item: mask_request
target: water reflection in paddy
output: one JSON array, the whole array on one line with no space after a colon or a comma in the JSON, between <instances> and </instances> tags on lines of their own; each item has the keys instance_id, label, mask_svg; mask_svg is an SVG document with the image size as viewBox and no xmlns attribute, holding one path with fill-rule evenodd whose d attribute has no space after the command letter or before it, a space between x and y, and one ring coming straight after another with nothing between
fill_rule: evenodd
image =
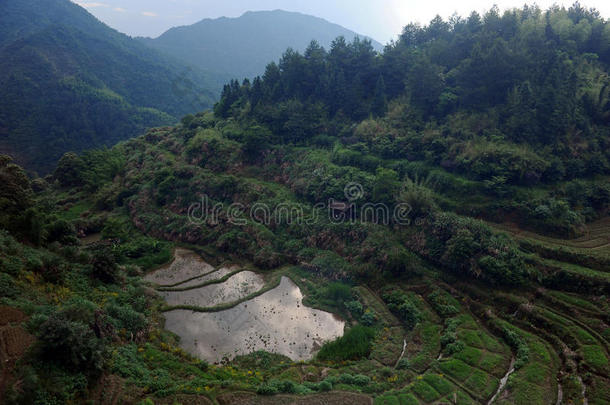
<instances>
[{"instance_id":1,"label":"water reflection in paddy","mask_svg":"<svg viewBox=\"0 0 610 405\"><path fill-rule=\"evenodd\" d=\"M144 280L160 285L169 285L179 283L190 279L199 276L212 272L214 268L203 260L199 255L194 252L184 249L177 248L174 253L175 258L169 265L165 266L154 272L144 277Z\"/></svg>"},{"instance_id":2,"label":"water reflection in paddy","mask_svg":"<svg viewBox=\"0 0 610 405\"><path fill-rule=\"evenodd\" d=\"M225 357L232 358L236 355L246 354L254 351L261 350L282 354L296 361L311 359L323 342L335 339L343 334L344 322L338 319L330 313L306 307L302 303L303 296L298 286L287 277L283 277L278 287L231 309L217 312L201 313L185 310L176 310L165 313L166 321L165 328L181 336L181 346L190 353L211 362L219 362Z\"/></svg>"},{"instance_id":3,"label":"water reflection in paddy","mask_svg":"<svg viewBox=\"0 0 610 405\"><path fill-rule=\"evenodd\" d=\"M264 281L263 277L250 271L243 271L232 276L226 281L222 283L209 285L202 287L184 291L162 291L161 293L168 305L172 306L183 305L187 305L203 307L212 307L224 303L228 303L236 301L264 288ZM182 288L190 284L199 284L203 281L199 278L188 283L182 284L178 287ZM219 278L223 276L212 272L211 276L215 276Z\"/></svg>"},{"instance_id":4,"label":"water reflection in paddy","mask_svg":"<svg viewBox=\"0 0 610 405\"><path fill-rule=\"evenodd\" d=\"M200 276L189 281L181 283L175 287L182 288L195 287L209 281L213 280L217 280L222 278L235 271L239 270L239 266L231 266L229 267L223 267L211 273L205 274L204 276Z\"/></svg>"}]
</instances>

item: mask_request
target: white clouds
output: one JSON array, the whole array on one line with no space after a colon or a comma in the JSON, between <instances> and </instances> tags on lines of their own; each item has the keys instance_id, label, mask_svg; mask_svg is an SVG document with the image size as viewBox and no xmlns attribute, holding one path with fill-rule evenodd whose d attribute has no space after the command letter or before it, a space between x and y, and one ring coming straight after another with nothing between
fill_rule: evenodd
<instances>
[{"instance_id":1,"label":"white clouds","mask_svg":"<svg viewBox=\"0 0 610 405\"><path fill-rule=\"evenodd\" d=\"M82 7L86 8L90 8L107 7L111 7L108 4L95 2L90 2L76 1L74 2Z\"/></svg>"},{"instance_id":2,"label":"white clouds","mask_svg":"<svg viewBox=\"0 0 610 405\"><path fill-rule=\"evenodd\" d=\"M84 8L89 9L112 8L113 11L120 13L126 13L127 11L126 9L119 7L115 7L114 5L98 2L91 2L80 0L73 0L74 2L75 3ZM95 10L91 10L92 12Z\"/></svg>"},{"instance_id":3,"label":"white clouds","mask_svg":"<svg viewBox=\"0 0 610 405\"><path fill-rule=\"evenodd\" d=\"M157 17L158 15L156 13L148 11L143 11L140 13L144 16L149 17Z\"/></svg>"}]
</instances>

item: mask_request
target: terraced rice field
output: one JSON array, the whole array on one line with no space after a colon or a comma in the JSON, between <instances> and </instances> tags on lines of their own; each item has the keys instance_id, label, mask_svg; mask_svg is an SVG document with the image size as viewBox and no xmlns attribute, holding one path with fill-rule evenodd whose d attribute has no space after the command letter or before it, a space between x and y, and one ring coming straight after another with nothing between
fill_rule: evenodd
<instances>
[{"instance_id":1,"label":"terraced rice field","mask_svg":"<svg viewBox=\"0 0 610 405\"><path fill-rule=\"evenodd\" d=\"M610 404L610 302L606 296L568 291L549 288L506 290L492 288L467 280L442 281L434 271L411 282L377 286L356 286L353 291L365 310L375 313L378 330L370 355L365 360L345 365L320 365L314 362L307 366L318 382L329 372L337 377L346 371L373 375L383 393L353 396L354 403L395 404L551 404ZM189 271L170 277L166 274L156 278L167 284L156 287L167 299L166 328L182 337L181 346L193 354L213 362L260 350L283 354L294 360L309 360L322 343L342 334L344 323L328 313L304 307L301 291L288 277L269 275L263 277L253 272L232 267L214 269L204 265L194 272L192 263L186 266ZM217 398L219 403L316 403L332 403L343 394L321 396L260 398L249 395ZM533 255L532 263L549 268L559 268L586 276L595 283L606 283L606 272ZM397 292L417 310L419 317L412 328L388 301L391 292ZM306 378L305 373L294 369L300 381ZM228 295L217 292L231 289Z\"/></svg>"},{"instance_id":2,"label":"terraced rice field","mask_svg":"<svg viewBox=\"0 0 610 405\"><path fill-rule=\"evenodd\" d=\"M235 302L252 294L262 289L265 284L263 277L251 271L244 271L233 275L225 281L221 283L209 284L202 287L196 287L197 283L213 280L213 278L206 280L193 280L184 284L180 284L178 289L166 289L159 291L169 306L178 306L185 305L201 307L213 307L225 303ZM224 277L223 272L219 271L209 275L208 277ZM189 289L184 290L187 286Z\"/></svg>"},{"instance_id":3,"label":"terraced rice field","mask_svg":"<svg viewBox=\"0 0 610 405\"><path fill-rule=\"evenodd\" d=\"M495 292L460 282L450 285L430 280L429 286L402 286L403 290L411 293L410 301L416 304L422 314L421 320L406 338L409 367L415 374L410 382L376 398L375 404L575 404L610 404L609 329L609 303L606 297L590 297L558 291L542 289L535 291Z\"/></svg>"},{"instance_id":4,"label":"terraced rice field","mask_svg":"<svg viewBox=\"0 0 610 405\"><path fill-rule=\"evenodd\" d=\"M177 248L174 253L174 259L170 264L159 269L147 275L144 280L152 283L161 287L170 287L178 285L197 278L205 276L216 271L213 266L207 263L198 255L194 252L185 249Z\"/></svg>"},{"instance_id":5,"label":"terraced rice field","mask_svg":"<svg viewBox=\"0 0 610 405\"><path fill-rule=\"evenodd\" d=\"M562 239L541 235L520 229L513 224L490 224L495 228L509 234L517 240L524 251L529 255L536 268L545 275L545 279L541 280L543 285L552 288L570 288L574 292L602 295L608 295L610 291L610 218L606 218L587 225L585 234L577 239Z\"/></svg>"},{"instance_id":6,"label":"terraced rice field","mask_svg":"<svg viewBox=\"0 0 610 405\"><path fill-rule=\"evenodd\" d=\"M418 372L413 382L399 390L394 394L379 397L375 403L417 403L484 403L496 394L501 380L513 364L513 356L509 347L490 333L449 294L436 289L425 289L423 294L412 292L411 299L423 314L422 321L408 337L408 358L412 369ZM439 292L444 300L452 307L452 311L434 310L438 305L437 298L430 302L431 295L438 296ZM447 343L449 335L459 349L449 349Z\"/></svg>"},{"instance_id":7,"label":"terraced rice field","mask_svg":"<svg viewBox=\"0 0 610 405\"><path fill-rule=\"evenodd\" d=\"M578 238L572 239L561 239L542 235L529 231L521 229L514 224L508 223L501 224L489 223L495 228L506 232L519 239L527 239L539 242L552 247L561 248L568 248L591 253L610 254L610 217L605 218L586 225L584 234Z\"/></svg>"},{"instance_id":8,"label":"terraced rice field","mask_svg":"<svg viewBox=\"0 0 610 405\"><path fill-rule=\"evenodd\" d=\"M175 262L147 276L145 280L155 283L157 289L167 303L165 328L181 336L181 347L198 357L214 363L260 350L282 354L296 361L311 359L324 342L332 340L343 334L344 322L328 312L305 307L302 302L303 296L298 286L287 277L270 277L267 283L264 277L254 272L232 267L214 268L189 251L177 250ZM276 286L272 283L275 279L279 280Z\"/></svg>"}]
</instances>

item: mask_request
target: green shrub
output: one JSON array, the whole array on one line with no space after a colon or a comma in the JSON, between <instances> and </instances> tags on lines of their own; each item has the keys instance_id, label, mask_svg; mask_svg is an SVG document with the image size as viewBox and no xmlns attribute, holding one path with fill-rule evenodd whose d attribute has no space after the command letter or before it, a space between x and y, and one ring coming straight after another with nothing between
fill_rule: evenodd
<instances>
[{"instance_id":1,"label":"green shrub","mask_svg":"<svg viewBox=\"0 0 610 405\"><path fill-rule=\"evenodd\" d=\"M57 313L50 316L40 327L37 333L38 341L42 351L42 355L47 358L71 368L87 373L98 372L103 367L105 348L103 342L97 338L94 332L88 325L78 321L74 321L70 319L63 313Z\"/></svg>"},{"instance_id":2,"label":"green shrub","mask_svg":"<svg viewBox=\"0 0 610 405\"><path fill-rule=\"evenodd\" d=\"M500 329L504 338L510 347L517 351L516 358L514 367L518 369L524 366L529 360L529 348L526 343L520 335L514 331L503 325Z\"/></svg>"},{"instance_id":3,"label":"green shrub","mask_svg":"<svg viewBox=\"0 0 610 405\"><path fill-rule=\"evenodd\" d=\"M262 395L274 395L278 393L276 388L270 385L265 383L258 386L257 390L257 394Z\"/></svg>"},{"instance_id":4,"label":"green shrub","mask_svg":"<svg viewBox=\"0 0 610 405\"><path fill-rule=\"evenodd\" d=\"M345 303L345 307L353 316L357 317L357 318L362 316L363 314L363 308L362 304L358 301L357 300L353 300Z\"/></svg>"},{"instance_id":5,"label":"green shrub","mask_svg":"<svg viewBox=\"0 0 610 405\"><path fill-rule=\"evenodd\" d=\"M401 370L405 370L409 368L410 367L410 363L408 359L407 358L403 358L399 360L396 366L396 369Z\"/></svg>"},{"instance_id":6,"label":"green shrub","mask_svg":"<svg viewBox=\"0 0 610 405\"><path fill-rule=\"evenodd\" d=\"M382 377L387 378L391 377L393 375L393 371L391 368L387 367L384 367L380 369L379 372Z\"/></svg>"},{"instance_id":7,"label":"green shrub","mask_svg":"<svg viewBox=\"0 0 610 405\"><path fill-rule=\"evenodd\" d=\"M59 161L55 170L53 176L59 183L63 187L83 186L84 182L84 172L86 168L85 163L79 156L74 153L70 152L64 154Z\"/></svg>"},{"instance_id":8,"label":"green shrub","mask_svg":"<svg viewBox=\"0 0 610 405\"><path fill-rule=\"evenodd\" d=\"M63 279L64 275L67 271L67 266L62 260L59 256L50 254L42 256L42 266L39 271L45 281L50 283L59 284Z\"/></svg>"},{"instance_id":9,"label":"green shrub","mask_svg":"<svg viewBox=\"0 0 610 405\"><path fill-rule=\"evenodd\" d=\"M403 189L399 195L398 200L399 203L407 204L410 208L409 217L412 220L426 218L438 209L435 196L433 191L430 187L429 180L427 179L420 181L417 177L413 180L408 177L404 181Z\"/></svg>"},{"instance_id":10,"label":"green shrub","mask_svg":"<svg viewBox=\"0 0 610 405\"><path fill-rule=\"evenodd\" d=\"M297 384L294 382L290 380L271 380L269 383L270 386L274 387L277 393L286 393L291 394L296 393L297 389Z\"/></svg>"},{"instance_id":11,"label":"green shrub","mask_svg":"<svg viewBox=\"0 0 610 405\"><path fill-rule=\"evenodd\" d=\"M327 287L324 289L322 294L324 298L331 300L336 303L343 303L348 301L352 299L351 287L345 284L335 282L333 283L329 283Z\"/></svg>"},{"instance_id":12,"label":"green shrub","mask_svg":"<svg viewBox=\"0 0 610 405\"><path fill-rule=\"evenodd\" d=\"M334 341L327 343L322 347L317 356L319 360L326 361L336 361L357 360L366 357L370 354L372 344L375 334L374 330L368 327L357 325L347 331L344 336L340 337Z\"/></svg>"},{"instance_id":13,"label":"green shrub","mask_svg":"<svg viewBox=\"0 0 610 405\"><path fill-rule=\"evenodd\" d=\"M456 331L459 324L459 319L455 318L450 318L445 321L445 329L443 334L440 339L441 347L445 348L447 346L455 342L456 342L457 338Z\"/></svg>"},{"instance_id":14,"label":"green shrub","mask_svg":"<svg viewBox=\"0 0 610 405\"><path fill-rule=\"evenodd\" d=\"M409 276L414 274L419 262L418 258L413 253L408 251L403 246L392 246L386 253L386 259L384 265L384 270L389 272L393 276L397 277L402 276Z\"/></svg>"},{"instance_id":15,"label":"green shrub","mask_svg":"<svg viewBox=\"0 0 610 405\"><path fill-rule=\"evenodd\" d=\"M409 299L407 295L399 291L395 291L384 295L383 299L387 302L388 308L403 321L407 329L412 329L421 319L421 313L413 303Z\"/></svg>"},{"instance_id":16,"label":"green shrub","mask_svg":"<svg viewBox=\"0 0 610 405\"><path fill-rule=\"evenodd\" d=\"M434 309L440 316L444 317L448 317L459 313L459 310L455 304L453 298L449 297L446 293L444 293L439 290L436 290L427 297Z\"/></svg>"},{"instance_id":17,"label":"green shrub","mask_svg":"<svg viewBox=\"0 0 610 405\"><path fill-rule=\"evenodd\" d=\"M114 322L114 326L118 329L124 329L135 336L139 332L145 329L147 325L146 317L129 306L112 303L112 304L107 305L106 310L109 316L113 318Z\"/></svg>"},{"instance_id":18,"label":"green shrub","mask_svg":"<svg viewBox=\"0 0 610 405\"><path fill-rule=\"evenodd\" d=\"M43 234L46 235L46 242L49 243L55 242L59 242L63 244L77 244L76 233L73 225L69 222L63 219L57 219L47 224L44 228Z\"/></svg>"},{"instance_id":19,"label":"green shrub","mask_svg":"<svg viewBox=\"0 0 610 405\"><path fill-rule=\"evenodd\" d=\"M14 298L18 293L15 283L12 277L5 273L0 273L0 297Z\"/></svg>"},{"instance_id":20,"label":"green shrub","mask_svg":"<svg viewBox=\"0 0 610 405\"><path fill-rule=\"evenodd\" d=\"M446 346L444 352L449 356L453 355L462 351L466 348L465 347L464 343L460 341L456 341L456 342L451 343Z\"/></svg>"},{"instance_id":21,"label":"green shrub","mask_svg":"<svg viewBox=\"0 0 610 405\"><path fill-rule=\"evenodd\" d=\"M365 375L359 374L353 376L353 384L359 386L364 386L370 384L371 380L370 377L369 377Z\"/></svg>"},{"instance_id":22,"label":"green shrub","mask_svg":"<svg viewBox=\"0 0 610 405\"><path fill-rule=\"evenodd\" d=\"M367 310L362 316L360 320L363 325L368 326L372 326L376 324L378 320L377 316L375 312L371 310Z\"/></svg>"},{"instance_id":23,"label":"green shrub","mask_svg":"<svg viewBox=\"0 0 610 405\"><path fill-rule=\"evenodd\" d=\"M336 275L341 273L347 271L348 265L346 261L340 256L334 252L328 251L323 251L318 253L314 259L310 263L320 269L320 272L325 275ZM350 299L351 297L346 297L346 299Z\"/></svg>"},{"instance_id":24,"label":"green shrub","mask_svg":"<svg viewBox=\"0 0 610 405\"><path fill-rule=\"evenodd\" d=\"M434 215L434 219L425 224L427 236L423 243L414 240L409 244L414 250L430 260L444 267L464 275L480 278L490 283L499 284L517 285L523 283L527 274L523 253L518 248L515 242L506 235L494 233L489 226L479 221L469 218L465 218L449 213L439 213Z\"/></svg>"},{"instance_id":25,"label":"green shrub","mask_svg":"<svg viewBox=\"0 0 610 405\"><path fill-rule=\"evenodd\" d=\"M92 276L106 283L116 283L119 279L120 275L119 272L119 268L114 255L110 249L103 248L105 249L99 249L94 252L91 260L92 272Z\"/></svg>"},{"instance_id":26,"label":"green shrub","mask_svg":"<svg viewBox=\"0 0 610 405\"><path fill-rule=\"evenodd\" d=\"M331 382L326 380L319 382L317 387L319 392L327 392L332 390L333 388L333 386Z\"/></svg>"},{"instance_id":27,"label":"green shrub","mask_svg":"<svg viewBox=\"0 0 610 405\"><path fill-rule=\"evenodd\" d=\"M95 319L95 313L98 307L95 303L81 297L76 297L65 302L61 311L60 314L71 321L80 322L89 325L93 324Z\"/></svg>"},{"instance_id":28,"label":"green shrub","mask_svg":"<svg viewBox=\"0 0 610 405\"><path fill-rule=\"evenodd\" d=\"M339 379L338 381L343 384L351 385L354 384L354 379L353 375L346 373L339 375Z\"/></svg>"}]
</instances>

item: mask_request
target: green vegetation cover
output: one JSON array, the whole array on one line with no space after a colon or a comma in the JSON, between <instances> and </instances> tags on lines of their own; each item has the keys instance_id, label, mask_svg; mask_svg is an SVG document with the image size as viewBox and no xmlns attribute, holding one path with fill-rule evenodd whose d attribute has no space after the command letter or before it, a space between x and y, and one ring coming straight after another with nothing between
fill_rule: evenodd
<instances>
[{"instance_id":1,"label":"green vegetation cover","mask_svg":"<svg viewBox=\"0 0 610 405\"><path fill-rule=\"evenodd\" d=\"M218 76L203 72L151 50L137 41L106 26L79 6L67 0L48 0L44 2L29 0L7 0L0 3L0 151L11 155L30 170L46 174L51 171L61 155L70 150L79 152L90 148L113 145L119 141L141 134L150 126L174 125L182 115L212 106L222 85Z\"/></svg>"},{"instance_id":2,"label":"green vegetation cover","mask_svg":"<svg viewBox=\"0 0 610 405\"><path fill-rule=\"evenodd\" d=\"M328 51L313 42L303 54L290 50L259 79L228 83L215 110L185 116L179 125L154 129L112 148L65 154L47 179L31 178L7 156L0 157L0 397L5 403L262 404L290 403L361 404L556 404L560 395L564 403L609 404L610 183L608 117L609 24L596 13L577 4L568 9L531 7L447 21L435 19L425 27L407 26L399 39L378 55L368 41L337 39ZM163 326L174 310L161 299L167 291L184 292L224 282L237 272L232 264L261 274L265 288L217 307L183 306L185 313L219 316L276 288L282 277L291 278L303 295L301 305L337 314L345 324L344 336L320 344L305 362L263 350L206 362ZM175 248L188 249L215 269L229 269L222 278L200 281L198 276L156 285L142 279L173 259Z\"/></svg>"}]
</instances>

